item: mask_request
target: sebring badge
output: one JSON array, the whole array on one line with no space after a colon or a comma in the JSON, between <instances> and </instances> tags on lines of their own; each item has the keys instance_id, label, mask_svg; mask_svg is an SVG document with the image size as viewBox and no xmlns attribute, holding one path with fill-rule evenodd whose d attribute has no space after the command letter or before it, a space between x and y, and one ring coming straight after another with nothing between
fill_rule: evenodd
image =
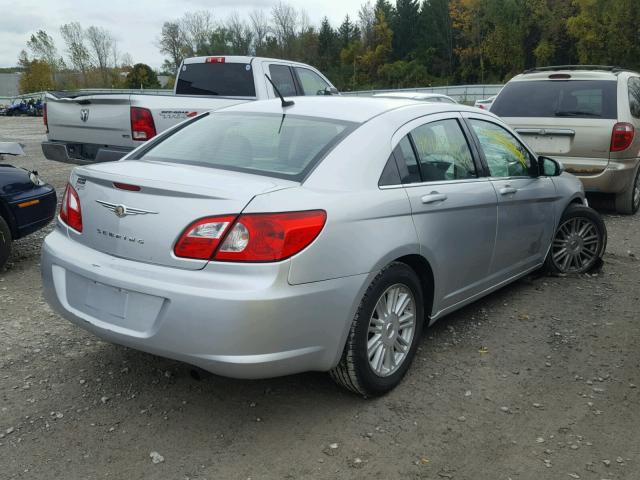
<instances>
[{"instance_id":1,"label":"sebring badge","mask_svg":"<svg viewBox=\"0 0 640 480\"><path fill-rule=\"evenodd\" d=\"M82 122L87 122L89 115L89 109L84 108L80 110L80 118Z\"/></svg>"},{"instance_id":2,"label":"sebring badge","mask_svg":"<svg viewBox=\"0 0 640 480\"><path fill-rule=\"evenodd\" d=\"M99 200L95 201L100 204L109 210L115 213L116 217L122 218L129 215L138 215L153 214L157 214L158 212L151 211L128 207L124 205L111 203Z\"/></svg>"}]
</instances>

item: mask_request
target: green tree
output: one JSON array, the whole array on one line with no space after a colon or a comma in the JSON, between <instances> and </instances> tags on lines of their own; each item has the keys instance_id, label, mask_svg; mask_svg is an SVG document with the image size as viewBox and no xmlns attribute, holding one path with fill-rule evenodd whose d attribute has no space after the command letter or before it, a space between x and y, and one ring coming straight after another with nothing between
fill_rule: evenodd
<instances>
[{"instance_id":1,"label":"green tree","mask_svg":"<svg viewBox=\"0 0 640 480\"><path fill-rule=\"evenodd\" d=\"M318 36L318 68L322 71L328 72L335 68L339 55L339 51L337 35L335 31L331 26L327 17L325 16L322 21Z\"/></svg>"},{"instance_id":2,"label":"green tree","mask_svg":"<svg viewBox=\"0 0 640 480\"><path fill-rule=\"evenodd\" d=\"M29 60L24 50L20 53L19 62L20 66L24 69L23 73L20 77L19 84L19 89L20 93L30 93L55 89L54 74L53 70L50 64L46 61L37 59Z\"/></svg>"},{"instance_id":3,"label":"green tree","mask_svg":"<svg viewBox=\"0 0 640 480\"><path fill-rule=\"evenodd\" d=\"M393 53L392 57L396 59L406 59L414 52L417 45L420 19L419 12L419 5L417 0L397 0L396 4L395 15L390 23L393 33Z\"/></svg>"},{"instance_id":4,"label":"green tree","mask_svg":"<svg viewBox=\"0 0 640 480\"><path fill-rule=\"evenodd\" d=\"M133 66L131 70L127 75L125 83L126 87L134 89L153 88L161 88L156 74L147 64L139 63Z\"/></svg>"}]
</instances>

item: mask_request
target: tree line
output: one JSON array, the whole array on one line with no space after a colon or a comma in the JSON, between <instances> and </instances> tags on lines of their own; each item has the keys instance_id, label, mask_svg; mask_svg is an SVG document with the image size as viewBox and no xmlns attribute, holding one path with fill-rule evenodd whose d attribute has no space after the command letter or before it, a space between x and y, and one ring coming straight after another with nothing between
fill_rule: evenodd
<instances>
[{"instance_id":1,"label":"tree line","mask_svg":"<svg viewBox=\"0 0 640 480\"><path fill-rule=\"evenodd\" d=\"M340 25L334 25L325 17L319 25L312 25L305 10L281 1L268 10L255 9L245 17L233 12L226 20L217 20L211 11L195 11L164 23L155 42L164 59L161 73L173 76L183 58L198 55L255 55L302 61L319 67L340 90L415 87L433 85L472 83L501 83L523 70L537 66L571 64L611 64L633 69L640 69L640 9L635 0L403 0L378 0L363 3L355 17L346 15ZM53 80L59 77L71 84L98 86L125 86L127 77L133 69L131 56L119 57L113 36L103 29L91 27L83 31L79 24L71 23L60 28L66 49L66 60L58 57L53 40L44 32L37 32L27 45L31 58L24 51L19 62L28 71L30 67L51 68ZM137 72L128 83L133 87L155 85L150 78L155 73L145 66L137 65ZM73 73L66 77L54 74L63 71Z\"/></svg>"}]
</instances>

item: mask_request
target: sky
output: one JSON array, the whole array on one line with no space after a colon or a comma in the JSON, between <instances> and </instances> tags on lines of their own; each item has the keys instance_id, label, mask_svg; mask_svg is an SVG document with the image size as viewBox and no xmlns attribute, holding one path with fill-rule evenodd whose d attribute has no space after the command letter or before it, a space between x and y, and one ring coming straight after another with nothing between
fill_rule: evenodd
<instances>
[{"instance_id":1,"label":"sky","mask_svg":"<svg viewBox=\"0 0 640 480\"><path fill-rule=\"evenodd\" d=\"M130 54L135 62L147 63L154 68L159 68L164 59L156 46L163 22L179 18L187 11L211 10L216 20L223 21L235 10L246 18L249 12L257 8L268 12L278 0L70 0L0 0L0 67L11 67L16 65L20 50L26 48L26 43L32 34L41 28L53 37L60 53L64 55L64 45L59 33L60 26L77 20L84 28L94 25L110 30L118 42L119 52ZM336 28L346 14L356 19L360 5L367 0L288 0L289 5L306 10L312 24L318 25L325 14Z\"/></svg>"}]
</instances>

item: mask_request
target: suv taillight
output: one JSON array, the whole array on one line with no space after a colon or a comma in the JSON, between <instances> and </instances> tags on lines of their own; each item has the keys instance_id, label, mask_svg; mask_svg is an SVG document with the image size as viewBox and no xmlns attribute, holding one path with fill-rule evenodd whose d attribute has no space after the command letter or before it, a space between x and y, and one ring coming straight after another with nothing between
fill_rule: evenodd
<instances>
[{"instance_id":1,"label":"suv taillight","mask_svg":"<svg viewBox=\"0 0 640 480\"><path fill-rule=\"evenodd\" d=\"M47 104L46 101L43 105L43 121L46 131L46 133L49 133L48 123L47 108Z\"/></svg>"},{"instance_id":2,"label":"suv taillight","mask_svg":"<svg viewBox=\"0 0 640 480\"><path fill-rule=\"evenodd\" d=\"M326 221L326 213L322 210L296 212L244 214L237 217L227 215L200 219L187 227L174 247L175 256L186 258L238 262L272 262L284 260L298 253L308 246L320 233Z\"/></svg>"},{"instance_id":3,"label":"suv taillight","mask_svg":"<svg viewBox=\"0 0 640 480\"><path fill-rule=\"evenodd\" d=\"M83 228L82 219L82 215L79 196L73 187L69 184L67 184L61 203L60 214L59 213L60 220L76 231L82 232Z\"/></svg>"},{"instance_id":4,"label":"suv taillight","mask_svg":"<svg viewBox=\"0 0 640 480\"><path fill-rule=\"evenodd\" d=\"M620 122L615 124L613 128L610 147L610 152L617 152L626 150L630 146L634 139L635 129L633 125L629 123Z\"/></svg>"},{"instance_id":5,"label":"suv taillight","mask_svg":"<svg viewBox=\"0 0 640 480\"><path fill-rule=\"evenodd\" d=\"M156 136L156 131L153 117L149 109L138 107L131 107L130 109L131 131L132 139L136 141L146 141Z\"/></svg>"}]
</instances>

